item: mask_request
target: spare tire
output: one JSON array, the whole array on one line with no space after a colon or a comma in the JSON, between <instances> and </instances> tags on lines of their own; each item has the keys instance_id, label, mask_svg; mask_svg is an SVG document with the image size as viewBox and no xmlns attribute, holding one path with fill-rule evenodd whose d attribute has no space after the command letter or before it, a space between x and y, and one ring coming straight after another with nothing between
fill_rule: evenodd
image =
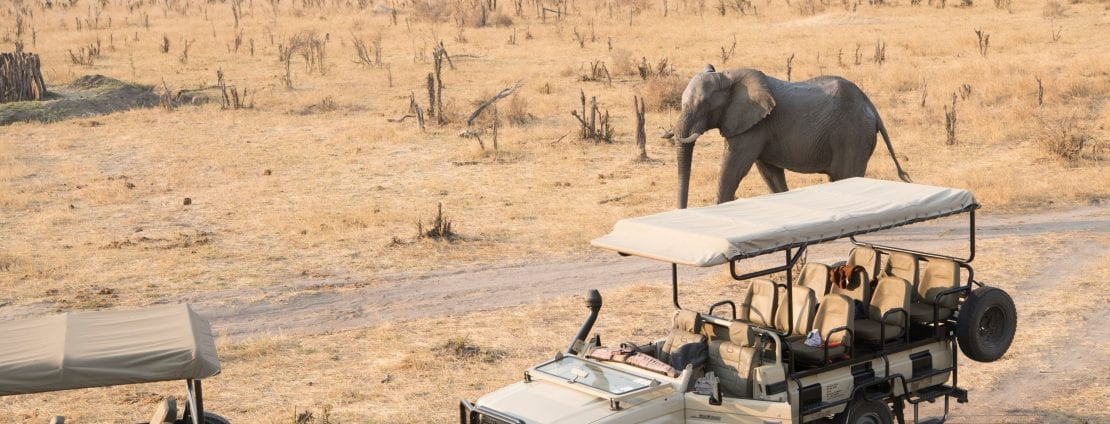
<instances>
[{"instance_id":1,"label":"spare tire","mask_svg":"<svg viewBox=\"0 0 1110 424\"><path fill-rule=\"evenodd\" d=\"M993 362L1004 355L1012 343L1016 330L1017 321L1016 308L1011 297L1001 289L983 286L971 292L960 309L956 332L958 342L962 352L970 359L980 362Z\"/></svg>"}]
</instances>

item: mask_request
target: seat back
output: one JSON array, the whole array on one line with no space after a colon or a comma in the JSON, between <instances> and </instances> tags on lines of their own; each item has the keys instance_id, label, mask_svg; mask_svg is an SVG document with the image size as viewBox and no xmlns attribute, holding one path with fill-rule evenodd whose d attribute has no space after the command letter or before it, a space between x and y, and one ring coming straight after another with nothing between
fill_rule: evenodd
<instances>
[{"instance_id":1,"label":"seat back","mask_svg":"<svg viewBox=\"0 0 1110 424\"><path fill-rule=\"evenodd\" d=\"M957 287L960 283L960 270L958 264L954 261L946 259L929 259L921 279L915 290L922 303L933 305L934 298L941 292ZM954 293L941 298L939 305L946 308L955 309L958 301L958 295Z\"/></svg>"},{"instance_id":2,"label":"seat back","mask_svg":"<svg viewBox=\"0 0 1110 424\"><path fill-rule=\"evenodd\" d=\"M816 296L818 304L829 289L829 267L824 264L811 262L807 262L803 267L795 284L797 286L807 287L813 290Z\"/></svg>"},{"instance_id":3,"label":"seat back","mask_svg":"<svg viewBox=\"0 0 1110 424\"><path fill-rule=\"evenodd\" d=\"M814 329L818 329L824 341L827 337L829 342L851 345L851 340L846 332L838 332L830 336L828 332L839 327L848 327L851 331L853 327L855 311L853 299L838 293L831 293L826 296L816 311L812 327Z\"/></svg>"},{"instance_id":4,"label":"seat back","mask_svg":"<svg viewBox=\"0 0 1110 424\"><path fill-rule=\"evenodd\" d=\"M879 263L879 256L878 252L871 248L866 246L856 246L850 251L849 256L845 264L852 267L857 266L863 267L867 274L865 279L868 281L876 279L880 270Z\"/></svg>"},{"instance_id":5,"label":"seat back","mask_svg":"<svg viewBox=\"0 0 1110 424\"><path fill-rule=\"evenodd\" d=\"M898 277L903 279L910 283L912 287L918 287L919 264L918 259L915 255L899 252L893 252L889 254L889 260L886 266L886 275Z\"/></svg>"},{"instance_id":6,"label":"seat back","mask_svg":"<svg viewBox=\"0 0 1110 424\"><path fill-rule=\"evenodd\" d=\"M872 296L870 280L866 271L862 277L851 280L845 289L835 285L830 288L830 293L840 294L854 300L859 303L862 307L869 304Z\"/></svg>"},{"instance_id":7,"label":"seat back","mask_svg":"<svg viewBox=\"0 0 1110 424\"><path fill-rule=\"evenodd\" d=\"M701 319L697 312L681 309L676 311L673 320L673 328L666 338L658 359L668 363L671 361L671 354L684 345L690 343L705 343L706 339L705 335L701 334Z\"/></svg>"},{"instance_id":8,"label":"seat back","mask_svg":"<svg viewBox=\"0 0 1110 424\"><path fill-rule=\"evenodd\" d=\"M805 335L812 327L812 323L817 307L817 302L814 290L808 287L800 286L791 287L794 296L787 296L786 289L781 289L775 319L775 328L784 331L790 330L790 312L793 312L793 329L787 336L796 335Z\"/></svg>"},{"instance_id":9,"label":"seat back","mask_svg":"<svg viewBox=\"0 0 1110 424\"><path fill-rule=\"evenodd\" d=\"M905 329L907 325L912 289L908 282L900 277L888 276L879 280L875 290L868 311L868 318L875 321L883 322L883 315L891 310L900 308L904 310L906 314L893 314L885 319L885 323Z\"/></svg>"},{"instance_id":10,"label":"seat back","mask_svg":"<svg viewBox=\"0 0 1110 424\"><path fill-rule=\"evenodd\" d=\"M729 340L713 340L709 346L709 360L710 368L719 378L722 391L726 396L750 398L751 394L751 373L759 364L759 356L756 348L744 345L744 341L748 338L748 325L740 322L733 322L729 332Z\"/></svg>"},{"instance_id":11,"label":"seat back","mask_svg":"<svg viewBox=\"0 0 1110 424\"><path fill-rule=\"evenodd\" d=\"M761 326L772 327L774 323L774 314L777 303L777 290L775 285L772 281L764 279L753 279L745 293L738 311L738 319L743 320Z\"/></svg>"}]
</instances>

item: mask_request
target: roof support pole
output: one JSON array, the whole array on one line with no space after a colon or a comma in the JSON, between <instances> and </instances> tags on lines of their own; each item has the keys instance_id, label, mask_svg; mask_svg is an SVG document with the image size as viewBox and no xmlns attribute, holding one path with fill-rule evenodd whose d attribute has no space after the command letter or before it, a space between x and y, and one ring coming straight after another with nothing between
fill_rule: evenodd
<instances>
[{"instance_id":1,"label":"roof support pole","mask_svg":"<svg viewBox=\"0 0 1110 424\"><path fill-rule=\"evenodd\" d=\"M681 309L678 299L678 285L677 264L673 263L671 264L672 272L672 300L673 304L676 309Z\"/></svg>"}]
</instances>

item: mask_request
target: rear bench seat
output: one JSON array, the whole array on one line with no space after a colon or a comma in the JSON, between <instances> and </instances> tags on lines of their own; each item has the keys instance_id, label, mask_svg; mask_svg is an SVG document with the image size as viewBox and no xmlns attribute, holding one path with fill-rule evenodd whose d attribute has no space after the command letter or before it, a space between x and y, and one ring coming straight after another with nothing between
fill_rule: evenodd
<instances>
[{"instance_id":1,"label":"rear bench seat","mask_svg":"<svg viewBox=\"0 0 1110 424\"><path fill-rule=\"evenodd\" d=\"M915 288L915 297L910 307L911 322L922 323L932 323L934 318L933 313L935 305L937 307L938 319L942 321L950 318L957 305L959 295L955 293L944 296L938 304L934 305L934 300L939 293L959 286L960 274L959 266L955 261L944 259L929 259L921 280Z\"/></svg>"}]
</instances>

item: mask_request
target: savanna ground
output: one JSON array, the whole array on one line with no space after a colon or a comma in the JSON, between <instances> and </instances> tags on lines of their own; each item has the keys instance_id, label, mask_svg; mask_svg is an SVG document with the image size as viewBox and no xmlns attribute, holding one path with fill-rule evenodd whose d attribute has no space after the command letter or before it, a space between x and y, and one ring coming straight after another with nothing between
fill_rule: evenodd
<instances>
[{"instance_id":1,"label":"savanna ground","mask_svg":"<svg viewBox=\"0 0 1110 424\"><path fill-rule=\"evenodd\" d=\"M76 310L132 307L190 299L215 319L225 371L206 386L207 406L237 422L293 422L296 410L312 410L317 422L439 422L451 420L459 398L473 398L519 378L521 370L565 346L584 314L581 298L538 286L604 286L605 308L597 329L607 340L647 340L663 334L670 310L665 277L591 251L587 241L606 232L618 218L670 209L674 203L673 147L654 136L676 118L675 99L688 77L711 62L719 68L749 66L794 81L821 74L838 74L859 83L881 112L898 155L916 182L970 188L982 204L981 219L999 232L983 231L975 275L1015 294L1021 330L1008 356L993 364L964 363L959 380L971 390L973 403L956 409L963 422L1022 421L1109 421L1107 326L1110 173L1105 162L1110 135L1110 4L1094 1L899 2L880 5L791 0L519 3L472 2L79 0L46 3L16 0L0 7L1 49L21 48L42 54L44 76L51 87L94 73L176 92L216 85L218 70L253 108L224 110L218 102L131 111L50 123L18 123L0 128L0 311L5 319ZM55 413L77 422L130 422L146 419L159 395L182 392L176 383L1 398L0 417L42 423ZM409 114L410 93L427 110L426 78L440 40L455 65L442 68L445 125L389 121ZM711 133L696 148L691 205L712 203L722 140ZM580 140L575 119L581 89L609 111L615 133L612 144ZM486 147L459 135L476 103L521 81L514 95L498 102L498 146L493 151L490 114L474 123ZM744 287L712 272L693 274L688 304L701 306ZM500 282L420 305L420 313L404 306L405 293L445 285L480 285L467 276ZM632 96L647 99L648 161L636 160ZM305 298L355 313L308 325L298 319ZM457 236L447 242L417 235L418 221L427 229L440 203ZM867 175L894 179L889 154L879 148ZM945 227L925 233L936 248L959 248ZM744 197L767 192L754 170L737 194ZM956 127L950 144L944 121L955 97ZM788 175L792 187L822 182L821 176ZM366 64L356 55L356 38L368 48ZM599 263L620 269L614 284ZM288 71L278 54L292 45ZM612 78L594 79L598 61ZM544 8L564 11L562 18L538 13ZM647 61L654 75L641 77L641 61ZM481 5L493 6L481 26ZM318 54L310 63L299 51Z\"/></svg>"}]
</instances>

